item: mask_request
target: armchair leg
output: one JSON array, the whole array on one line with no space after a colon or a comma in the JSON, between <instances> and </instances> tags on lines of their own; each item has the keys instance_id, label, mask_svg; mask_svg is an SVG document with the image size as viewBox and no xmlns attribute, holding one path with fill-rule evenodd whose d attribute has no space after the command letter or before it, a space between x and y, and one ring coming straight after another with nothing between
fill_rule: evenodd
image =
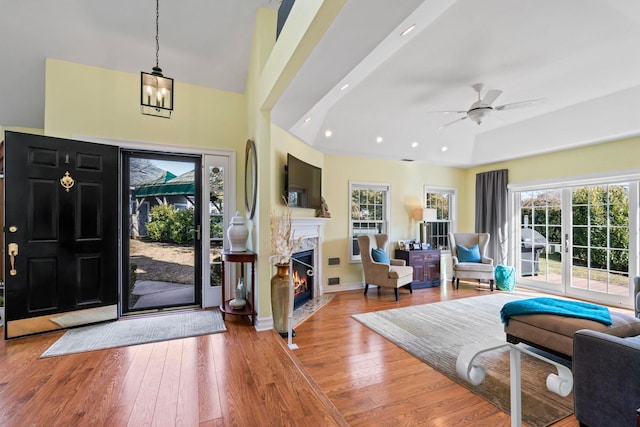
<instances>
[{"instance_id":1,"label":"armchair leg","mask_svg":"<svg viewBox=\"0 0 640 427\"><path fill-rule=\"evenodd\" d=\"M459 289L459 283L460 279L458 278L456 278L456 289Z\"/></svg>"},{"instance_id":2,"label":"armchair leg","mask_svg":"<svg viewBox=\"0 0 640 427\"><path fill-rule=\"evenodd\" d=\"M395 296L395 300L398 301L398 288L394 288Z\"/></svg>"},{"instance_id":3,"label":"armchair leg","mask_svg":"<svg viewBox=\"0 0 640 427\"><path fill-rule=\"evenodd\" d=\"M493 291L494 289L494 280L492 279L490 279L490 291Z\"/></svg>"},{"instance_id":4,"label":"armchair leg","mask_svg":"<svg viewBox=\"0 0 640 427\"><path fill-rule=\"evenodd\" d=\"M408 284L408 288L410 292L411 295L413 293L412 284L410 283Z\"/></svg>"},{"instance_id":5,"label":"armchair leg","mask_svg":"<svg viewBox=\"0 0 640 427\"><path fill-rule=\"evenodd\" d=\"M366 283L365 284L364 295L366 295L368 290L369 285Z\"/></svg>"}]
</instances>

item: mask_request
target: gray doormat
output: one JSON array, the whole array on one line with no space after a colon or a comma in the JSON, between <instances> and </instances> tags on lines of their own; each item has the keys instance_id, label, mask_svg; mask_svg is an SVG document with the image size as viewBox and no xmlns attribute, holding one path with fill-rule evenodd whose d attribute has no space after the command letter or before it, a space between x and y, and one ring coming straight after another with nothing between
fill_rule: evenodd
<instances>
[{"instance_id":1,"label":"gray doormat","mask_svg":"<svg viewBox=\"0 0 640 427\"><path fill-rule=\"evenodd\" d=\"M39 357L43 358L103 349L169 340L227 331L219 310L204 310L122 319L117 321L81 327L69 330Z\"/></svg>"}]
</instances>

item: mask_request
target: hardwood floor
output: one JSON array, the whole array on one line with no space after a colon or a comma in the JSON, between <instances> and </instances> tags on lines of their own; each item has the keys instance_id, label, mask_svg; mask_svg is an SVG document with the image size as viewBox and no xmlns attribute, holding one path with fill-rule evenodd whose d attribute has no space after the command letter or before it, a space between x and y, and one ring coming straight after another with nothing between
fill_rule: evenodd
<instances>
[{"instance_id":1,"label":"hardwood floor","mask_svg":"<svg viewBox=\"0 0 640 427\"><path fill-rule=\"evenodd\" d=\"M245 318L227 315L227 333L43 359L38 358L62 333L58 332L0 343L0 425L5 426L175 426L385 426L389 425L452 426L509 426L509 416L351 318L352 314L472 296L488 293L471 286L453 290L450 285L437 288L415 290L412 296L401 290L400 301L395 303L392 290L383 290L379 296L374 287L365 297L360 290L338 293L332 301L296 328L298 349L292 352L274 331L256 332ZM553 425L557 427L573 427L579 425L573 416Z\"/></svg>"}]
</instances>

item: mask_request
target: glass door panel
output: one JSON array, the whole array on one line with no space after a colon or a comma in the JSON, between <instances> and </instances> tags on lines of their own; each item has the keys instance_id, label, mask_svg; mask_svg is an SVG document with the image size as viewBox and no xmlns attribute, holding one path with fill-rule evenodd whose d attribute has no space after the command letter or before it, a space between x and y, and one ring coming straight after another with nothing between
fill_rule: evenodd
<instances>
[{"instance_id":1,"label":"glass door panel","mask_svg":"<svg viewBox=\"0 0 640 427\"><path fill-rule=\"evenodd\" d=\"M569 286L566 292L579 294L590 293L601 294L604 298L608 295L626 296L630 295L629 280L629 183L602 185L571 188L571 201L572 221L570 241L572 257Z\"/></svg>"},{"instance_id":2,"label":"glass door panel","mask_svg":"<svg viewBox=\"0 0 640 427\"><path fill-rule=\"evenodd\" d=\"M123 152L123 180L125 197L123 223L129 226L123 228L123 276L122 311L127 313L197 305L201 304L200 235L200 157L139 152Z\"/></svg>"},{"instance_id":3,"label":"glass door panel","mask_svg":"<svg viewBox=\"0 0 640 427\"><path fill-rule=\"evenodd\" d=\"M521 225L520 234L520 276L528 282L537 282L541 284L549 284L560 290L562 283L562 194L560 190L543 190L541 191L529 191L520 193L520 221Z\"/></svg>"},{"instance_id":4,"label":"glass door panel","mask_svg":"<svg viewBox=\"0 0 640 427\"><path fill-rule=\"evenodd\" d=\"M220 305L221 301L221 286L225 283L222 275L221 254L223 250L225 234L228 225L227 203L225 202L227 191L229 169L228 165L229 161L225 156L205 155L204 170L206 186L205 192L208 202L204 208L205 227L203 231L209 238L203 241L205 257L204 266L205 271L204 295L204 307L210 307Z\"/></svg>"}]
</instances>

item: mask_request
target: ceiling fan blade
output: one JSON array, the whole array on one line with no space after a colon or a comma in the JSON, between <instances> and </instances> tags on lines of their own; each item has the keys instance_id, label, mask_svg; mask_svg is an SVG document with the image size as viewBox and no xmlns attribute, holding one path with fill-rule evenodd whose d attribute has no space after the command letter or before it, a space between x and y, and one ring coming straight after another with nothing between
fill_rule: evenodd
<instances>
[{"instance_id":1,"label":"ceiling fan blade","mask_svg":"<svg viewBox=\"0 0 640 427\"><path fill-rule=\"evenodd\" d=\"M501 95L502 91L500 90L489 90L485 95L481 102L481 105L490 106L494 103L496 99Z\"/></svg>"},{"instance_id":2,"label":"ceiling fan blade","mask_svg":"<svg viewBox=\"0 0 640 427\"><path fill-rule=\"evenodd\" d=\"M546 98L539 98L541 99L536 99L507 104L495 107L494 110L498 110L499 111L503 110L507 110L525 107L538 104L544 103L548 101L548 99Z\"/></svg>"},{"instance_id":3,"label":"ceiling fan blade","mask_svg":"<svg viewBox=\"0 0 640 427\"><path fill-rule=\"evenodd\" d=\"M426 113L429 114L437 113L441 114L466 114L467 111L463 110L453 111L455 110L446 110L444 111L430 111Z\"/></svg>"},{"instance_id":4,"label":"ceiling fan blade","mask_svg":"<svg viewBox=\"0 0 640 427\"><path fill-rule=\"evenodd\" d=\"M438 130L441 130L458 122L467 119L467 116L463 116L463 117L456 119L450 122L446 123L438 128Z\"/></svg>"}]
</instances>

